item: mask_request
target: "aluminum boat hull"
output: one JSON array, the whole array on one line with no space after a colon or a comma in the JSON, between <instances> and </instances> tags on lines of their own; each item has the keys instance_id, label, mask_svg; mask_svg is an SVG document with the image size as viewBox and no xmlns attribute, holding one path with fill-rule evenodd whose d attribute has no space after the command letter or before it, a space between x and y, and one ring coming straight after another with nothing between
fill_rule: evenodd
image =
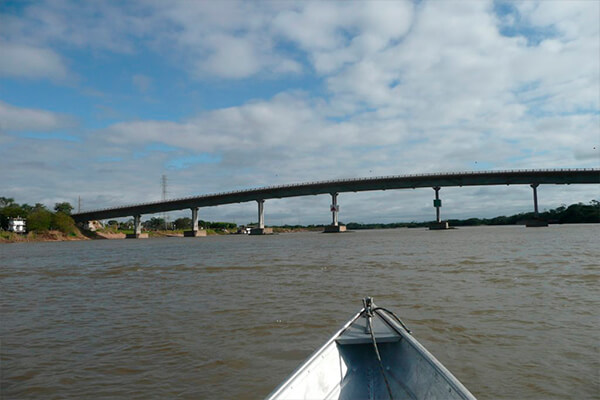
<instances>
[{"instance_id":1,"label":"aluminum boat hull","mask_svg":"<svg viewBox=\"0 0 600 400\"><path fill-rule=\"evenodd\" d=\"M270 400L329 399L354 400L353 399L414 399L474 400L475 398L463 384L457 379L430 353L414 338L392 312L373 306L368 309L364 308L301 365L266 398ZM376 345L372 344L374 336ZM380 356L378 360L376 347Z\"/></svg>"}]
</instances>

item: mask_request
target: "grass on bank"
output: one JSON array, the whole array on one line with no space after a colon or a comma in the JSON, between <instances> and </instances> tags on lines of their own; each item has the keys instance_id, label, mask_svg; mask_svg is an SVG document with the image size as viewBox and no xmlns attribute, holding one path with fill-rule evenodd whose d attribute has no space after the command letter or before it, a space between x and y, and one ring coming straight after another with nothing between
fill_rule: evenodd
<instances>
[{"instance_id":1,"label":"grass on bank","mask_svg":"<svg viewBox=\"0 0 600 400\"><path fill-rule=\"evenodd\" d=\"M24 234L5 231L0 231L0 242L6 243L21 242L50 241L82 240L88 239L80 230L76 229L67 233L56 230L49 230L28 232Z\"/></svg>"}]
</instances>

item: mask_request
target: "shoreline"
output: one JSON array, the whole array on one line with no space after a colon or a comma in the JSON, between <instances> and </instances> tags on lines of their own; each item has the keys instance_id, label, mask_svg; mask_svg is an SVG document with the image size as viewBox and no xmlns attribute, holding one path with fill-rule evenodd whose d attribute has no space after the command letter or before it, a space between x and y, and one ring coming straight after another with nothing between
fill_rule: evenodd
<instances>
[{"instance_id":1,"label":"shoreline","mask_svg":"<svg viewBox=\"0 0 600 400\"><path fill-rule=\"evenodd\" d=\"M0 244L46 242L78 241L91 240L121 240L126 238L126 233L132 232L114 231L87 231L79 229L69 234L54 230L43 232L29 232L26 234L21 234L9 232L0 232ZM183 231L147 231L150 238L184 237ZM274 228L274 233L319 232L323 230L321 226L316 228ZM208 228L206 236L239 235L235 232L219 232Z\"/></svg>"},{"instance_id":2,"label":"shoreline","mask_svg":"<svg viewBox=\"0 0 600 400\"><path fill-rule=\"evenodd\" d=\"M126 232L95 231L94 232L77 229L77 230L68 234L54 230L43 232L30 232L24 235L10 232L0 231L0 244L43 242L86 241L84 240L122 240L126 238ZM273 234L280 234L306 232L322 232L324 227L319 227L288 228L278 227L273 227ZM184 237L183 231L148 231L149 238ZM385 230L392 229L425 229L420 226L418 227L373 228L365 228L353 229L352 231L370 230L381 229ZM210 229L206 231L208 236L243 235L233 232L218 232ZM525 226L520 224L500 225L482 224L475 227L490 226ZM549 224L549 226L556 225L587 225L591 223L572 223L568 224ZM460 226L452 228L456 229L468 227L472 226Z\"/></svg>"},{"instance_id":3,"label":"shoreline","mask_svg":"<svg viewBox=\"0 0 600 400\"><path fill-rule=\"evenodd\" d=\"M43 232L30 232L26 234L21 234L9 232L0 232L0 244L5 243L19 243L42 242L55 242L70 241L93 240L93 238L86 236L79 230L68 234L54 230Z\"/></svg>"}]
</instances>

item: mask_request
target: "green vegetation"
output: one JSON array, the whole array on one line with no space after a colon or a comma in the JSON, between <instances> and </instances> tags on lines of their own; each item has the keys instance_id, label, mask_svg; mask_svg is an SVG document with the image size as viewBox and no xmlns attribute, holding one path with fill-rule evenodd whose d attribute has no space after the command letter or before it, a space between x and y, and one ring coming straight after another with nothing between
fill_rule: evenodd
<instances>
[{"instance_id":1,"label":"green vegetation","mask_svg":"<svg viewBox=\"0 0 600 400\"><path fill-rule=\"evenodd\" d=\"M554 224L579 223L600 223L600 202L593 200L588 205L581 203L573 204L567 207L563 205L555 209L539 213L539 219ZM524 221L536 219L533 212L516 214L511 216L500 216L492 218L471 218L462 220L456 219L448 219L450 226L456 226L503 225L509 225L522 224ZM351 222L346 225L348 229L356 230L363 229L380 229L405 227L412 228L429 226L433 221L427 222L401 222L385 224L381 223L369 224L363 224Z\"/></svg>"},{"instance_id":2,"label":"green vegetation","mask_svg":"<svg viewBox=\"0 0 600 400\"><path fill-rule=\"evenodd\" d=\"M6 241L13 241L17 238L18 234L12 233L13 232L1 231L0 229L0 240L2 239Z\"/></svg>"},{"instance_id":3,"label":"green vegetation","mask_svg":"<svg viewBox=\"0 0 600 400\"><path fill-rule=\"evenodd\" d=\"M169 221L165 222L164 218L158 217L153 217L148 220L142 222L142 229L152 237L176 235L183 235L184 231L191 230L192 224L191 218L179 218L172 222ZM208 235L222 234L237 230L237 224L228 222L214 222L199 220L198 223L200 229L205 229ZM123 222L112 220L107 221L104 227L98 232L107 233L121 233L125 234L129 233L133 233L134 223L133 218Z\"/></svg>"},{"instance_id":4,"label":"green vegetation","mask_svg":"<svg viewBox=\"0 0 600 400\"><path fill-rule=\"evenodd\" d=\"M37 208L35 209L27 215L27 231L46 231L51 229L52 221L53 217L53 213L44 207L42 208Z\"/></svg>"},{"instance_id":5,"label":"green vegetation","mask_svg":"<svg viewBox=\"0 0 600 400\"><path fill-rule=\"evenodd\" d=\"M63 203L56 203L54 209L56 212L60 212L67 215L70 215L73 209L73 207L70 203L66 202L61 202Z\"/></svg>"},{"instance_id":6,"label":"green vegetation","mask_svg":"<svg viewBox=\"0 0 600 400\"><path fill-rule=\"evenodd\" d=\"M45 205L38 203L34 206L26 204L18 204L12 198L0 197L0 229L5 231L8 227L8 222L10 218L21 217L26 219L26 223L27 231L40 233L52 230L56 230L71 236L76 235L77 229L73 220L70 215L73 208L68 202L56 203L54 208L55 212L50 211Z\"/></svg>"},{"instance_id":7,"label":"green vegetation","mask_svg":"<svg viewBox=\"0 0 600 400\"><path fill-rule=\"evenodd\" d=\"M174 231L175 234L178 231L191 230L192 224L191 218L179 218L172 222L169 221L165 222L164 218L157 217L153 217L148 220L142 222L142 228L146 231ZM214 230L214 231L231 230L237 229L237 225L235 223L225 222L214 222L199 220L198 224L201 229ZM115 229L113 233L122 232L126 230L133 230L133 219L128 220L123 222L119 222L115 220L110 220L105 224L105 229Z\"/></svg>"}]
</instances>

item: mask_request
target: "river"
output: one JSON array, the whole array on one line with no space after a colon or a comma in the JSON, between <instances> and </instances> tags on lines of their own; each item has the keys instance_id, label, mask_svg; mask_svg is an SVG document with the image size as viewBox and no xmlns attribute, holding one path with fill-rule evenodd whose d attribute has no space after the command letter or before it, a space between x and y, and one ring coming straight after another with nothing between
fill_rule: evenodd
<instances>
[{"instance_id":1,"label":"river","mask_svg":"<svg viewBox=\"0 0 600 400\"><path fill-rule=\"evenodd\" d=\"M0 244L0 392L2 399L53 398L117 398L250 399L263 398L298 365L360 309L362 296L373 296L377 304L397 312L415 335L478 399L598 399L600 395L600 225L566 225L527 229L521 226L463 228L447 231L412 229L360 231L341 234L296 233L256 237L242 235L134 240L107 240L47 243Z\"/></svg>"}]
</instances>

